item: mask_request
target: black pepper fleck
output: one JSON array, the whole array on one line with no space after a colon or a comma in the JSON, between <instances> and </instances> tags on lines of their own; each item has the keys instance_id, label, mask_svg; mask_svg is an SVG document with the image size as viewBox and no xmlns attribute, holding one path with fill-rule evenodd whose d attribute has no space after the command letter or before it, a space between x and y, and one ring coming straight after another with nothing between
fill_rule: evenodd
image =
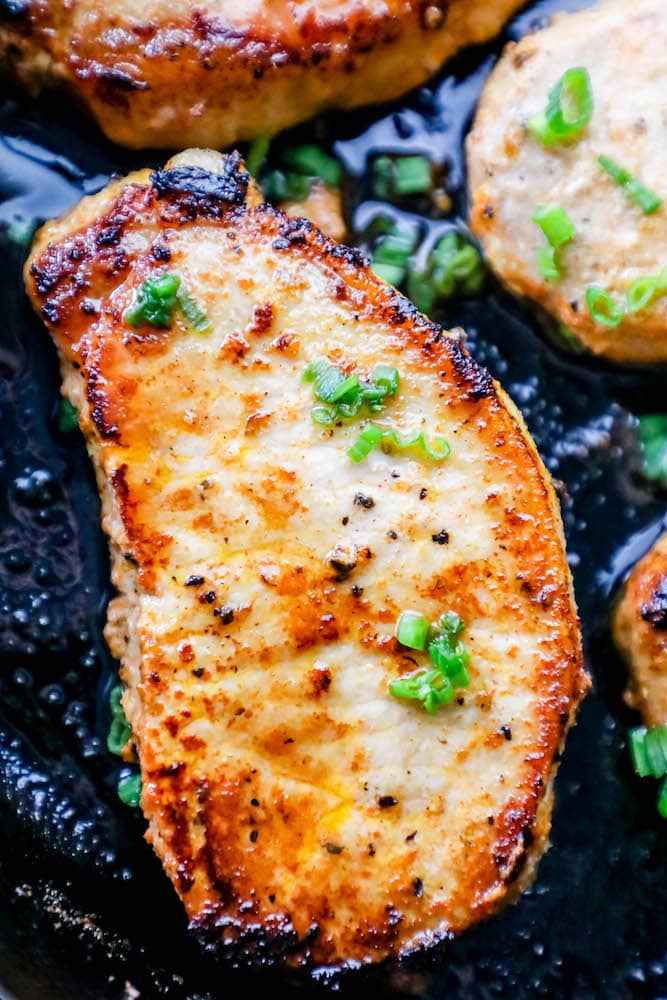
<instances>
[{"instance_id":1,"label":"black pepper fleck","mask_svg":"<svg viewBox=\"0 0 667 1000\"><path fill-rule=\"evenodd\" d=\"M360 492L354 495L354 504L362 507L365 509L370 509L374 507L375 503L373 499L369 496Z\"/></svg>"},{"instance_id":2,"label":"black pepper fleck","mask_svg":"<svg viewBox=\"0 0 667 1000\"><path fill-rule=\"evenodd\" d=\"M250 836L250 840L253 844L257 841L259 834L259 830L255 829L251 831Z\"/></svg>"},{"instance_id":3,"label":"black pepper fleck","mask_svg":"<svg viewBox=\"0 0 667 1000\"><path fill-rule=\"evenodd\" d=\"M444 545L448 543L449 539L449 534L444 528L437 533L431 535L432 541L440 545Z\"/></svg>"},{"instance_id":4,"label":"black pepper fleck","mask_svg":"<svg viewBox=\"0 0 667 1000\"><path fill-rule=\"evenodd\" d=\"M398 799L391 795L384 795L379 798L378 803L381 809L395 807L398 803Z\"/></svg>"},{"instance_id":5,"label":"black pepper fleck","mask_svg":"<svg viewBox=\"0 0 667 1000\"><path fill-rule=\"evenodd\" d=\"M412 885L413 893L416 898L421 898L423 895L423 883L420 877L416 877L413 881Z\"/></svg>"},{"instance_id":6,"label":"black pepper fleck","mask_svg":"<svg viewBox=\"0 0 667 1000\"><path fill-rule=\"evenodd\" d=\"M511 729L509 725L504 725L500 727L500 731L503 735L506 741L512 741L512 734Z\"/></svg>"},{"instance_id":7,"label":"black pepper fleck","mask_svg":"<svg viewBox=\"0 0 667 1000\"><path fill-rule=\"evenodd\" d=\"M185 586L191 587L192 586L201 586L205 581L203 576L197 575L191 575L186 578L185 582Z\"/></svg>"}]
</instances>

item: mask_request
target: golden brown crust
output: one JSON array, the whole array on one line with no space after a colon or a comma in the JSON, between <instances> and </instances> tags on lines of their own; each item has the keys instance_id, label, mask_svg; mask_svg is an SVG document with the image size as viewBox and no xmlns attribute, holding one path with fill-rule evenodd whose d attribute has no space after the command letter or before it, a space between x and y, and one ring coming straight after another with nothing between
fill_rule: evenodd
<instances>
[{"instance_id":1,"label":"golden brown crust","mask_svg":"<svg viewBox=\"0 0 667 1000\"><path fill-rule=\"evenodd\" d=\"M141 762L149 835L187 909L190 921L208 940L222 941L239 956L328 966L373 961L436 941L491 913L525 884L547 842L556 756L586 685L558 507L549 478L517 412L486 372L454 341L372 273L360 253L334 243L306 222L254 204L238 160L188 152L157 172L130 177L41 231L26 269L28 291L55 338L98 470L115 558L114 580L130 600L128 642L123 660L125 700ZM395 509L397 530L355 550L354 588L327 557L342 513L334 507L352 463L341 464L333 500L327 491L312 493L322 441L290 394L309 350L372 365L372 359L394 360L432 418L450 428L454 450L445 472L408 463L374 484L379 509ZM386 678L413 667L391 637L397 613L407 599L433 609L458 611L468 620L476 683L447 717L433 719L387 697ZM168 266L179 268L211 310L216 336L192 340L183 329L131 331L122 317L139 283ZM445 519L451 530L450 544L422 549L424 505L415 475L435 498L452 478L460 484L427 516ZM212 441L216 467L188 479L179 464ZM282 434L316 435L298 463ZM260 390L276 371L285 400L278 410ZM376 514L360 505L353 516L364 534ZM209 546L220 554L200 570ZM499 718L512 718L512 732L501 731ZM245 320L235 322L242 293ZM270 461L275 433L280 457Z\"/></svg>"},{"instance_id":2,"label":"golden brown crust","mask_svg":"<svg viewBox=\"0 0 667 1000\"><path fill-rule=\"evenodd\" d=\"M218 147L265 133L273 134L328 107L351 107L395 97L424 81L461 46L486 40L498 31L506 19L520 6L521 0L396 0L332 0L325 4L292 4L284 0L264 0L249 11L229 0L179 0L133 5L124 0L80 0L75 5L59 0L26 0L21 14L0 23L0 65L13 70L34 89L44 81L63 83L81 97L110 139L132 147L182 147L188 144Z\"/></svg>"},{"instance_id":3,"label":"golden brown crust","mask_svg":"<svg viewBox=\"0 0 667 1000\"><path fill-rule=\"evenodd\" d=\"M639 709L646 725L650 726L667 724L667 534L664 534L634 568L628 579L623 595L614 612L613 627L615 641L628 662L630 673L630 686L626 696L629 703Z\"/></svg>"}]
</instances>

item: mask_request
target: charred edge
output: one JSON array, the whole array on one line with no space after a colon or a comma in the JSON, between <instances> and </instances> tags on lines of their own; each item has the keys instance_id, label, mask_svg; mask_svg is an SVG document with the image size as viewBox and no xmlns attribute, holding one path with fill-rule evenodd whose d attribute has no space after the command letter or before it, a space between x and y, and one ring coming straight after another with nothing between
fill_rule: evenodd
<instances>
[{"instance_id":1,"label":"charred edge","mask_svg":"<svg viewBox=\"0 0 667 1000\"><path fill-rule=\"evenodd\" d=\"M98 385L100 378L95 368L91 368L88 373L88 378L86 391L91 417L101 437L107 440L111 439L117 442L121 439L118 426L107 419L107 405L108 401L103 388Z\"/></svg>"},{"instance_id":2,"label":"charred edge","mask_svg":"<svg viewBox=\"0 0 667 1000\"><path fill-rule=\"evenodd\" d=\"M658 631L667 631L667 574L659 580L649 601L645 603L641 606L641 618Z\"/></svg>"},{"instance_id":3,"label":"charred edge","mask_svg":"<svg viewBox=\"0 0 667 1000\"><path fill-rule=\"evenodd\" d=\"M102 66L95 69L94 74L96 81L105 88L104 89L113 93L119 91L122 93L127 93L137 91L145 91L150 89L150 85L145 80L137 80L129 74L115 66Z\"/></svg>"},{"instance_id":4,"label":"charred edge","mask_svg":"<svg viewBox=\"0 0 667 1000\"><path fill-rule=\"evenodd\" d=\"M249 175L240 169L242 162L240 154L235 152L226 156L221 173L214 173L197 166L184 166L154 171L151 176L152 185L158 199L170 198L175 201L189 218L205 217L219 219L230 206L238 207L245 203L249 179Z\"/></svg>"},{"instance_id":5,"label":"charred edge","mask_svg":"<svg viewBox=\"0 0 667 1000\"><path fill-rule=\"evenodd\" d=\"M224 903L190 922L190 929L206 953L222 957L236 967L272 967L291 957L298 954L305 963L309 960L311 947L321 932L317 924L311 925L301 939L287 914L274 914L260 921L245 921L241 918L224 912Z\"/></svg>"},{"instance_id":6,"label":"charred edge","mask_svg":"<svg viewBox=\"0 0 667 1000\"><path fill-rule=\"evenodd\" d=\"M452 365L456 373L467 385L467 395L471 400L475 401L494 396L494 391L493 381L488 371L482 367L454 340L449 340L448 345Z\"/></svg>"}]
</instances>

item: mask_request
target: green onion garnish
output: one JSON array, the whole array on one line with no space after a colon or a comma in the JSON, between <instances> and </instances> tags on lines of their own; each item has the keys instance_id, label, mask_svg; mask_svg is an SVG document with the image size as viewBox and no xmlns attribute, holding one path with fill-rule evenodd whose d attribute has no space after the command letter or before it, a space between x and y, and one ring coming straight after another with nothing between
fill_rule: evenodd
<instances>
[{"instance_id":1,"label":"green onion garnish","mask_svg":"<svg viewBox=\"0 0 667 1000\"><path fill-rule=\"evenodd\" d=\"M178 303L177 293L181 282L179 275L165 273L157 278L148 278L143 282L138 291L135 305L126 312L125 319L129 325L136 328L146 323L157 328L170 328L172 321L173 313Z\"/></svg>"},{"instance_id":2,"label":"green onion garnish","mask_svg":"<svg viewBox=\"0 0 667 1000\"><path fill-rule=\"evenodd\" d=\"M258 177L261 169L265 162L268 154L271 140L270 136L266 135L260 135L250 145L245 157L245 163L247 171L254 177Z\"/></svg>"},{"instance_id":3,"label":"green onion garnish","mask_svg":"<svg viewBox=\"0 0 667 1000\"><path fill-rule=\"evenodd\" d=\"M575 226L565 210L557 204L550 204L546 205L538 205L530 219L541 228L551 247L559 249L571 241L576 233Z\"/></svg>"},{"instance_id":4,"label":"green onion garnish","mask_svg":"<svg viewBox=\"0 0 667 1000\"><path fill-rule=\"evenodd\" d=\"M378 444L382 437L382 430L374 424L368 424L361 433L347 453L349 458L356 462L362 461L374 448Z\"/></svg>"},{"instance_id":5,"label":"green onion garnish","mask_svg":"<svg viewBox=\"0 0 667 1000\"><path fill-rule=\"evenodd\" d=\"M111 722L107 740L107 746L110 752L121 757L122 752L131 736L131 730L121 703L122 686L115 686L110 693L109 700L111 711Z\"/></svg>"},{"instance_id":6,"label":"green onion garnish","mask_svg":"<svg viewBox=\"0 0 667 1000\"><path fill-rule=\"evenodd\" d=\"M319 178L327 184L334 187L339 185L341 180L341 166L335 158L327 154L313 143L286 149L282 155L283 162L293 171L305 177Z\"/></svg>"},{"instance_id":7,"label":"green onion garnish","mask_svg":"<svg viewBox=\"0 0 667 1000\"><path fill-rule=\"evenodd\" d=\"M541 276L546 280L556 280L561 276L560 259L559 251L571 241L576 233L575 226L566 211L560 206L556 204L538 205L530 218L539 226L550 244L549 248L540 247L537 251L537 263Z\"/></svg>"},{"instance_id":8,"label":"green onion garnish","mask_svg":"<svg viewBox=\"0 0 667 1000\"><path fill-rule=\"evenodd\" d=\"M126 322L134 328L147 324L159 328L168 328L172 326L174 312L178 306L190 327L201 333L208 332L212 327L211 322L192 296L182 286L180 275L165 273L159 277L146 279L139 288L134 306L125 313Z\"/></svg>"},{"instance_id":9,"label":"green onion garnish","mask_svg":"<svg viewBox=\"0 0 667 1000\"><path fill-rule=\"evenodd\" d=\"M561 271L556 259L556 250L552 247L539 247L536 252L536 257L538 270L542 278L546 281L557 281L561 276Z\"/></svg>"},{"instance_id":10,"label":"green onion garnish","mask_svg":"<svg viewBox=\"0 0 667 1000\"><path fill-rule=\"evenodd\" d=\"M586 291L586 303L590 314L597 323L610 328L616 327L621 323L623 316L623 310L614 300L607 290L599 286L589 286Z\"/></svg>"},{"instance_id":11,"label":"green onion garnish","mask_svg":"<svg viewBox=\"0 0 667 1000\"><path fill-rule=\"evenodd\" d=\"M633 313L642 311L657 298L667 293L667 268L663 268L657 275L642 276L634 280L626 291L626 308L628 312Z\"/></svg>"},{"instance_id":12,"label":"green onion garnish","mask_svg":"<svg viewBox=\"0 0 667 1000\"><path fill-rule=\"evenodd\" d=\"M67 398L62 397L60 401L60 410L58 418L58 426L61 432L66 434L71 433L79 428L78 411Z\"/></svg>"},{"instance_id":13,"label":"green onion garnish","mask_svg":"<svg viewBox=\"0 0 667 1000\"><path fill-rule=\"evenodd\" d=\"M317 359L306 368L303 377L304 382L313 383L313 395L325 405L314 407L310 416L316 424L328 425L356 417L364 407L371 414L379 413L389 400L398 390L400 379L397 369L385 364L376 365L372 378L361 378L355 373L346 378L343 373L326 359Z\"/></svg>"},{"instance_id":14,"label":"green onion garnish","mask_svg":"<svg viewBox=\"0 0 667 1000\"><path fill-rule=\"evenodd\" d=\"M667 415L646 415L639 418L638 434L641 447L643 463L643 472L646 478L652 481L667 483Z\"/></svg>"},{"instance_id":15,"label":"green onion garnish","mask_svg":"<svg viewBox=\"0 0 667 1000\"><path fill-rule=\"evenodd\" d=\"M398 197L416 195L426 192L432 187L433 179L431 164L425 156L418 155L392 157L386 156L379 156L373 161L372 170L372 187L374 196L383 200L389 200Z\"/></svg>"},{"instance_id":16,"label":"green onion garnish","mask_svg":"<svg viewBox=\"0 0 667 1000\"><path fill-rule=\"evenodd\" d=\"M451 451L450 445L444 438L437 436L428 441L423 431L417 432L411 436L402 438L394 428L382 428L370 423L348 451L348 457L357 462L365 458L376 445L385 442L394 446L401 450L416 448L429 458L437 462L442 461L450 455Z\"/></svg>"},{"instance_id":17,"label":"green onion garnish","mask_svg":"<svg viewBox=\"0 0 667 1000\"><path fill-rule=\"evenodd\" d=\"M400 644L409 648L422 651L426 648L430 630L430 626L428 620L416 612L412 611L403 611L399 617L395 632L396 638Z\"/></svg>"},{"instance_id":18,"label":"green onion garnish","mask_svg":"<svg viewBox=\"0 0 667 1000\"><path fill-rule=\"evenodd\" d=\"M629 731L630 749L634 768L637 774L641 777L651 776L655 778L661 778L667 775L667 724L649 728L641 726Z\"/></svg>"},{"instance_id":19,"label":"green onion garnish","mask_svg":"<svg viewBox=\"0 0 667 1000\"><path fill-rule=\"evenodd\" d=\"M134 773L120 780L117 787L117 793L119 798L124 805L134 808L137 808L140 804L142 788L142 782L140 773Z\"/></svg>"},{"instance_id":20,"label":"green onion garnish","mask_svg":"<svg viewBox=\"0 0 667 1000\"><path fill-rule=\"evenodd\" d=\"M290 171L286 172L276 168L263 175L261 181L261 186L264 197L271 202L293 201L297 202L305 200L309 196L311 189L311 179Z\"/></svg>"},{"instance_id":21,"label":"green onion garnish","mask_svg":"<svg viewBox=\"0 0 667 1000\"><path fill-rule=\"evenodd\" d=\"M594 104L590 76L585 68L578 67L567 70L549 93L546 110L530 119L527 124L528 131L545 146L550 146L576 139L589 121L592 115Z\"/></svg>"},{"instance_id":22,"label":"green onion garnish","mask_svg":"<svg viewBox=\"0 0 667 1000\"><path fill-rule=\"evenodd\" d=\"M189 326L197 332L202 334L210 332L213 326L212 322L193 297L180 286L177 295L178 304Z\"/></svg>"},{"instance_id":23,"label":"green onion garnish","mask_svg":"<svg viewBox=\"0 0 667 1000\"><path fill-rule=\"evenodd\" d=\"M440 707L451 703L455 695L455 690L451 680L439 669L429 670L423 668L410 676L389 683L389 692L393 697L403 700L418 700L429 715L434 715Z\"/></svg>"},{"instance_id":24,"label":"green onion garnish","mask_svg":"<svg viewBox=\"0 0 667 1000\"><path fill-rule=\"evenodd\" d=\"M406 271L405 267L372 259L371 264L372 269L377 276L391 285L397 287L401 285L406 275Z\"/></svg>"},{"instance_id":25,"label":"green onion garnish","mask_svg":"<svg viewBox=\"0 0 667 1000\"><path fill-rule=\"evenodd\" d=\"M659 814L663 819L667 819L667 779L662 782L657 802L657 806Z\"/></svg>"},{"instance_id":26,"label":"green onion garnish","mask_svg":"<svg viewBox=\"0 0 667 1000\"><path fill-rule=\"evenodd\" d=\"M432 628L424 617L415 612L409 611L401 614L397 623L396 638L401 644L419 651L427 650L436 669L422 668L408 676L390 683L389 688L390 694L398 699L419 701L429 714L435 714L440 706L452 703L458 689L469 685L470 677L467 668L471 655L458 637L465 628L465 623L457 614L450 612L442 615L437 626Z\"/></svg>"},{"instance_id":27,"label":"green onion garnish","mask_svg":"<svg viewBox=\"0 0 667 1000\"><path fill-rule=\"evenodd\" d=\"M662 199L643 185L639 180L634 177L623 167L602 154L598 159L598 163L616 183L624 189L629 196L645 214L653 214L662 204Z\"/></svg>"},{"instance_id":28,"label":"green onion garnish","mask_svg":"<svg viewBox=\"0 0 667 1000\"><path fill-rule=\"evenodd\" d=\"M405 278L410 259L415 247L416 234L414 230L395 230L380 238L373 251L371 259L371 266L374 272L384 280L396 286L400 285Z\"/></svg>"}]
</instances>

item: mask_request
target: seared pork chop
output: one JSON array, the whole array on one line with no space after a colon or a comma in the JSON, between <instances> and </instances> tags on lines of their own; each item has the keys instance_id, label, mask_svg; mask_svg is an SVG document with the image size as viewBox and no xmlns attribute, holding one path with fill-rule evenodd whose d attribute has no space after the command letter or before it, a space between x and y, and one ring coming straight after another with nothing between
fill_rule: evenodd
<instances>
[{"instance_id":1,"label":"seared pork chop","mask_svg":"<svg viewBox=\"0 0 667 1000\"><path fill-rule=\"evenodd\" d=\"M667 361L667 211L663 148L667 148L667 9L664 0L604 0L590 10L556 16L550 26L509 45L486 84L467 146L471 197L471 226L480 239L490 264L512 291L536 300L590 350L618 361ZM589 122L571 139L546 145L530 131L529 123L545 111L549 95L568 71L584 69L589 75L593 106ZM532 217L540 205L564 208L574 227L574 236L557 252L560 273L544 277L537 256L549 248L545 236ZM632 182L618 183L626 175L644 187L646 194L633 196Z\"/></svg>"},{"instance_id":2,"label":"seared pork chop","mask_svg":"<svg viewBox=\"0 0 667 1000\"><path fill-rule=\"evenodd\" d=\"M27 288L60 350L66 395L76 407L98 475L118 594L110 607L107 637L122 666L124 700L143 775L142 805L152 842L196 929L238 953L319 966L356 965L404 953L458 932L496 909L528 883L547 843L556 760L586 684L558 505L547 473L514 405L460 345L371 272L360 253L332 242L311 225L260 204L238 157L189 150L154 172L133 173L41 230L26 268ZM426 653L400 645L393 633L403 611L463 624L470 682L440 707L392 695L388 685L427 669ZM312 363L372 390L373 380L399 373L380 413L346 414L326 423L313 392ZM166 288L177 276L191 306L138 322L148 278ZM396 432L356 461L347 452L371 425Z\"/></svg>"},{"instance_id":3,"label":"seared pork chop","mask_svg":"<svg viewBox=\"0 0 667 1000\"><path fill-rule=\"evenodd\" d=\"M105 0L22 0L0 13L0 67L22 79L34 91L44 84L62 83L83 100L109 138L126 146L180 148L189 144L222 146L265 133L272 134L329 107L347 108L394 98L423 82L463 45L485 41L497 33L523 0L249 0L168 0Z\"/></svg>"},{"instance_id":4,"label":"seared pork chop","mask_svg":"<svg viewBox=\"0 0 667 1000\"><path fill-rule=\"evenodd\" d=\"M628 662L631 678L627 699L629 703L638 708L647 727L667 724L667 534L663 534L649 551L637 564L630 575L613 617L613 630L616 643Z\"/></svg>"}]
</instances>

